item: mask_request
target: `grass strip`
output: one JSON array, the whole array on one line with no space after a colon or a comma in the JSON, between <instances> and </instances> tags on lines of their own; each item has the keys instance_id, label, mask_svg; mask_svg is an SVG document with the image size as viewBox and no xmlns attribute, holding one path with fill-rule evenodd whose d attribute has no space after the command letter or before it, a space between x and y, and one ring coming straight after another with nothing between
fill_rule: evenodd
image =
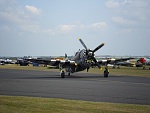
<instances>
[{"instance_id":1,"label":"grass strip","mask_svg":"<svg viewBox=\"0 0 150 113\"><path fill-rule=\"evenodd\" d=\"M74 100L70 100L51 98L40 98L30 97L12 96L0 96L0 113L40 113L149 113L150 110L150 106L148 105L142 105L126 104L112 103L98 102L80 101Z\"/></svg>"}]
</instances>

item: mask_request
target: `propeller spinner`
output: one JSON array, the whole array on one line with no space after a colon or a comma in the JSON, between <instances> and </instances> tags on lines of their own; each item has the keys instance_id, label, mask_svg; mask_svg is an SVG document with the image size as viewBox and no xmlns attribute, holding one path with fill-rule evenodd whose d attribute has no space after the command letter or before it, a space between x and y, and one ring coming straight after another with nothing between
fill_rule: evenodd
<instances>
[{"instance_id":1,"label":"propeller spinner","mask_svg":"<svg viewBox=\"0 0 150 113\"><path fill-rule=\"evenodd\" d=\"M86 56L88 60L93 60L100 70L101 67L100 64L99 64L94 56L94 53L102 47L104 46L104 43L103 43L98 46L93 50L87 49L86 45L85 44L82 40L82 39L79 38L79 40L83 46L86 50Z\"/></svg>"}]
</instances>

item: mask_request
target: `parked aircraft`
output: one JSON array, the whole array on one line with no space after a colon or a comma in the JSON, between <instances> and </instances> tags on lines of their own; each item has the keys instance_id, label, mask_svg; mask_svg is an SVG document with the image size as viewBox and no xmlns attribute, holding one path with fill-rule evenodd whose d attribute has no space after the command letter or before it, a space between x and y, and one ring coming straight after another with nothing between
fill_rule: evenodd
<instances>
[{"instance_id":1,"label":"parked aircraft","mask_svg":"<svg viewBox=\"0 0 150 113\"><path fill-rule=\"evenodd\" d=\"M29 62L26 60L22 58L18 58L16 64L19 64L21 66L29 66Z\"/></svg>"},{"instance_id":2,"label":"parked aircraft","mask_svg":"<svg viewBox=\"0 0 150 113\"><path fill-rule=\"evenodd\" d=\"M25 59L32 62L36 62L40 63L41 61L42 65L44 63L48 65L55 66L57 66L60 70L61 79L62 78L66 77L65 76L65 72L67 72L70 77L71 72L72 73L73 73L85 70L86 68L88 73L89 68L93 66L97 66L100 70L101 69L101 65L105 63L106 65L104 72L104 77L108 77L109 71L107 67L107 63L108 64L113 61L111 60L106 60L104 61L100 60L96 60L95 56L95 52L99 50L100 48L104 46L104 43L103 43L98 46L93 50L87 48L87 47L81 39L79 38L80 43L83 45L84 49L80 50L75 53L75 57L74 55L71 59L61 60L52 60L36 59ZM119 61L118 59L115 61ZM122 61L122 59L119 60ZM67 56L66 54L65 56Z\"/></svg>"},{"instance_id":3,"label":"parked aircraft","mask_svg":"<svg viewBox=\"0 0 150 113\"><path fill-rule=\"evenodd\" d=\"M0 63L1 65L10 64L14 64L16 62L12 62L14 61L10 59L0 59Z\"/></svg>"},{"instance_id":4,"label":"parked aircraft","mask_svg":"<svg viewBox=\"0 0 150 113\"><path fill-rule=\"evenodd\" d=\"M127 60L128 61L118 62L117 65L118 67L116 68L120 68L120 66L124 66L133 67L135 66L135 63L133 63ZM115 67L114 66L114 68L115 68Z\"/></svg>"},{"instance_id":5,"label":"parked aircraft","mask_svg":"<svg viewBox=\"0 0 150 113\"><path fill-rule=\"evenodd\" d=\"M138 68L139 67L143 67L141 68L146 69L146 66L149 65L150 65L150 59L144 58L139 58L141 59L137 60L136 67ZM150 70L150 67L149 68Z\"/></svg>"},{"instance_id":6,"label":"parked aircraft","mask_svg":"<svg viewBox=\"0 0 150 113\"><path fill-rule=\"evenodd\" d=\"M119 70L120 66L133 66L134 64L128 61L135 58L128 57L130 58L120 58L114 59L116 58L110 58L106 60L102 60L102 61L104 65L108 65L108 64L112 65L113 68L118 68Z\"/></svg>"}]
</instances>

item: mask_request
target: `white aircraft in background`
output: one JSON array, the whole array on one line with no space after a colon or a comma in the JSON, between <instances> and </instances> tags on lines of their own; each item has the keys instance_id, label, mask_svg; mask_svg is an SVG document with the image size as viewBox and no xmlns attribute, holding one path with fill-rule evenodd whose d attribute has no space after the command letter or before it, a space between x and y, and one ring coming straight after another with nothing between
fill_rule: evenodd
<instances>
[{"instance_id":1,"label":"white aircraft in background","mask_svg":"<svg viewBox=\"0 0 150 113\"><path fill-rule=\"evenodd\" d=\"M12 62L14 61L10 59L0 59L0 63L1 65L8 64L14 64L16 62Z\"/></svg>"}]
</instances>

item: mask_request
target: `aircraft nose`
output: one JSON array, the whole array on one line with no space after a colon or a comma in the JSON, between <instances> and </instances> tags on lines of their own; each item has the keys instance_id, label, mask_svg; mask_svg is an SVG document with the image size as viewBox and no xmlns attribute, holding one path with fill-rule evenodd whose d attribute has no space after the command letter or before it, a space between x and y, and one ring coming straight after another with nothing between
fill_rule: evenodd
<instances>
[{"instance_id":1,"label":"aircraft nose","mask_svg":"<svg viewBox=\"0 0 150 113\"><path fill-rule=\"evenodd\" d=\"M92 52L88 52L90 53L87 55L92 56Z\"/></svg>"}]
</instances>

